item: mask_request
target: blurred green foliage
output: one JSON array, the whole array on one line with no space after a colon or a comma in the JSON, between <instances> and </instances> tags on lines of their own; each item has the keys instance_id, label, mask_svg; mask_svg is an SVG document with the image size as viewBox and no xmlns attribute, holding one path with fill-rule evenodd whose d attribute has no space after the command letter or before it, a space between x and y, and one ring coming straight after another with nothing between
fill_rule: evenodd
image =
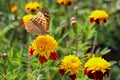
<instances>
[{"instance_id":1,"label":"blurred green foliage","mask_svg":"<svg viewBox=\"0 0 120 80\"><path fill-rule=\"evenodd\" d=\"M21 22L22 18L25 14L30 14L30 12L26 11L24 7L25 7L26 2L27 3L33 0L1 0L0 3L0 80L4 80L4 65L6 65L6 72L7 72L6 76L7 80L27 80L25 79L32 80L60 80L63 78L62 77L58 72L59 67L57 66L60 62L61 58L65 55L71 54L75 54L76 50L76 46L75 42L76 38L75 36L77 36L77 39L78 43L77 42L78 50L78 56L82 61L84 64L86 60L87 59L85 54L90 52L91 48L92 48L93 42L95 35L96 29L93 24L89 24L89 19L88 17L91 11L95 9L99 9L104 10L109 14L109 18L107 22L99 29L98 34L98 41L99 43L95 50L96 55L101 56L105 55L105 54L109 53L113 56L118 55L117 53L120 53L120 44L119 46L120 40L120 9L117 4L119 0L77 0L70 6L65 6L57 4L55 0L34 0L39 2L44 6L48 7L51 17L49 29L50 34L58 41L59 47L58 52L59 56L58 60L54 62L50 60L46 63L42 65L38 62L37 56L32 57L34 58L29 59L28 54L28 48L31 43L36 36L35 36L31 34L27 33L24 26L21 26ZM109 80L120 80L120 74L119 69L120 71L119 63L112 64ZM70 25L70 18L72 17L75 16L77 21L77 35L74 32L75 31L71 28L74 27ZM81 73L77 75L77 79L75 80L89 80L84 74L82 71ZM15 13L10 11L10 7L14 5L18 5L18 9ZM7 53L8 56L5 63L3 59L2 60L2 55L3 53ZM120 61L119 57L112 59L115 60ZM78 9L78 10L74 11L74 9L77 5ZM109 56L107 56L108 60ZM69 79L64 79L67 80Z\"/></svg>"}]
</instances>

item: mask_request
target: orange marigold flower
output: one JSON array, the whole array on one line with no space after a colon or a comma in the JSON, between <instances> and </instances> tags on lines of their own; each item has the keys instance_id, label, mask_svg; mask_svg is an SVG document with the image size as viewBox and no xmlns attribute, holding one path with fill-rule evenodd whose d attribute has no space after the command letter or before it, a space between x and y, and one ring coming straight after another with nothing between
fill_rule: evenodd
<instances>
[{"instance_id":1,"label":"orange marigold flower","mask_svg":"<svg viewBox=\"0 0 120 80\"><path fill-rule=\"evenodd\" d=\"M22 20L21 25L23 25L28 21L34 17L36 15L29 14L24 16L23 16Z\"/></svg>"},{"instance_id":2,"label":"orange marigold flower","mask_svg":"<svg viewBox=\"0 0 120 80\"><path fill-rule=\"evenodd\" d=\"M85 67L84 74L88 76L90 78L97 80L103 80L103 77L106 76L108 77L109 75L109 71L110 63L109 63L105 60L100 57L96 57L89 59L85 65Z\"/></svg>"},{"instance_id":3,"label":"orange marigold flower","mask_svg":"<svg viewBox=\"0 0 120 80\"><path fill-rule=\"evenodd\" d=\"M25 9L30 11L33 12L34 12L41 7L41 4L37 2L29 2L29 3L25 5Z\"/></svg>"},{"instance_id":4,"label":"orange marigold flower","mask_svg":"<svg viewBox=\"0 0 120 80\"><path fill-rule=\"evenodd\" d=\"M73 55L68 55L70 56L65 56L61 61L60 65L58 65L62 68L59 70L59 73L63 76L65 73L70 72L69 78L71 78L71 80L75 80L76 76L76 74L80 71L81 67L81 63L82 64L78 57L77 57Z\"/></svg>"},{"instance_id":5,"label":"orange marigold flower","mask_svg":"<svg viewBox=\"0 0 120 80\"><path fill-rule=\"evenodd\" d=\"M95 22L97 24L102 24L106 22L108 18L108 15L105 11L101 10L95 10L92 12L91 13L89 16L90 20L91 23Z\"/></svg>"},{"instance_id":6,"label":"orange marigold flower","mask_svg":"<svg viewBox=\"0 0 120 80\"><path fill-rule=\"evenodd\" d=\"M12 12L16 12L18 10L18 6L15 5L11 7L10 10Z\"/></svg>"},{"instance_id":7,"label":"orange marigold flower","mask_svg":"<svg viewBox=\"0 0 120 80\"><path fill-rule=\"evenodd\" d=\"M54 51L58 48L58 45L55 39L49 35L41 35L37 37L32 44L32 50L30 46L29 53L30 55L37 54L35 53L39 54L39 59L40 63L42 63L47 62L47 58L50 57L51 60L56 60L58 58L58 54Z\"/></svg>"},{"instance_id":8,"label":"orange marigold flower","mask_svg":"<svg viewBox=\"0 0 120 80\"><path fill-rule=\"evenodd\" d=\"M62 5L68 5L68 6L72 4L75 0L57 0L57 4L58 3Z\"/></svg>"}]
</instances>

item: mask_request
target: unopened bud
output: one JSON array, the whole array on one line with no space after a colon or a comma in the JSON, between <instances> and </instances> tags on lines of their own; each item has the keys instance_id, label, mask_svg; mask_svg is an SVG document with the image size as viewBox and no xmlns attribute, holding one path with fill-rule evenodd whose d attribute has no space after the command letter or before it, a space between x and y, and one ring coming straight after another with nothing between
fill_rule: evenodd
<instances>
[{"instance_id":1,"label":"unopened bud","mask_svg":"<svg viewBox=\"0 0 120 80\"><path fill-rule=\"evenodd\" d=\"M76 25L77 21L76 23L76 17L71 17L70 22L71 20L71 25L73 29L73 30L76 34L77 31L77 27Z\"/></svg>"},{"instance_id":2,"label":"unopened bud","mask_svg":"<svg viewBox=\"0 0 120 80\"><path fill-rule=\"evenodd\" d=\"M5 60L7 57L7 53L3 53L2 58Z\"/></svg>"},{"instance_id":3,"label":"unopened bud","mask_svg":"<svg viewBox=\"0 0 120 80\"><path fill-rule=\"evenodd\" d=\"M71 20L71 25L74 26L76 26L76 18L75 17L71 17L70 22Z\"/></svg>"},{"instance_id":4,"label":"unopened bud","mask_svg":"<svg viewBox=\"0 0 120 80\"><path fill-rule=\"evenodd\" d=\"M74 9L75 12L79 11L78 10L78 6L75 6Z\"/></svg>"}]
</instances>

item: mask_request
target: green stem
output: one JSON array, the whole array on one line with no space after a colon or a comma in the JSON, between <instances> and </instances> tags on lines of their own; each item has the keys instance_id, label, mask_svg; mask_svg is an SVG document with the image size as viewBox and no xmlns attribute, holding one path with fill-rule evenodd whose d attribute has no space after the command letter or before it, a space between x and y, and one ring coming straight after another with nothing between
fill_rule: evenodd
<instances>
[{"instance_id":1,"label":"green stem","mask_svg":"<svg viewBox=\"0 0 120 80\"><path fill-rule=\"evenodd\" d=\"M64 76L63 74L62 80L64 80Z\"/></svg>"},{"instance_id":2,"label":"green stem","mask_svg":"<svg viewBox=\"0 0 120 80\"><path fill-rule=\"evenodd\" d=\"M64 53L66 56L67 54L72 42L72 40L70 40L67 42L67 46Z\"/></svg>"},{"instance_id":3,"label":"green stem","mask_svg":"<svg viewBox=\"0 0 120 80\"><path fill-rule=\"evenodd\" d=\"M75 38L76 36L75 40L75 44L76 50L76 57L78 53L78 44L77 37L77 33L75 33Z\"/></svg>"},{"instance_id":4,"label":"green stem","mask_svg":"<svg viewBox=\"0 0 120 80\"><path fill-rule=\"evenodd\" d=\"M98 37L97 30L95 33L94 40L92 48L91 53L94 53L95 49L97 45L97 35Z\"/></svg>"},{"instance_id":5,"label":"green stem","mask_svg":"<svg viewBox=\"0 0 120 80\"><path fill-rule=\"evenodd\" d=\"M78 53L78 42L77 38L78 40L77 35L77 25L73 25L70 27L72 27L75 34L75 43L76 53L76 57Z\"/></svg>"},{"instance_id":6,"label":"green stem","mask_svg":"<svg viewBox=\"0 0 120 80\"><path fill-rule=\"evenodd\" d=\"M49 69L46 70L47 78L49 80L53 79L52 78L52 74L51 76Z\"/></svg>"},{"instance_id":7,"label":"green stem","mask_svg":"<svg viewBox=\"0 0 120 80\"><path fill-rule=\"evenodd\" d=\"M4 80L8 80L6 78L6 62L4 58Z\"/></svg>"}]
</instances>

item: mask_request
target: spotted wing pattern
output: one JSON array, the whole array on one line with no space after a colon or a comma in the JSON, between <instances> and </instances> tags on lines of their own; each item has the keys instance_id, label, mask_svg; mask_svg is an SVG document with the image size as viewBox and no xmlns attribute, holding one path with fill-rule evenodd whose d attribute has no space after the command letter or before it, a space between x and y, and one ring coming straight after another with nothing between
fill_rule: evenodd
<instances>
[{"instance_id":1,"label":"spotted wing pattern","mask_svg":"<svg viewBox=\"0 0 120 80\"><path fill-rule=\"evenodd\" d=\"M41 11L45 17L48 23L48 27L49 26L50 20L50 14L48 8L44 7Z\"/></svg>"}]
</instances>

